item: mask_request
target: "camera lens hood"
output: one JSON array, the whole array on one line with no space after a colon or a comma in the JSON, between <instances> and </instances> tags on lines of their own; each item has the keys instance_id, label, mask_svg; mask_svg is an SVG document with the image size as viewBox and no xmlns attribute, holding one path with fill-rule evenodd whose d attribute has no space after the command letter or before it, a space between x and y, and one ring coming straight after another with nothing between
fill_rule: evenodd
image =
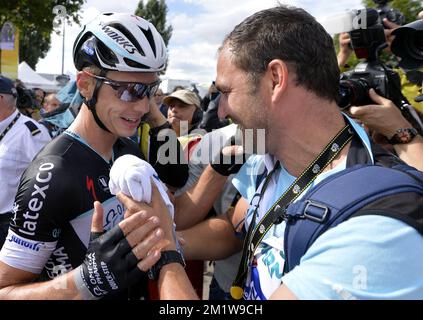
<instances>
[{"instance_id":1,"label":"camera lens hood","mask_svg":"<svg viewBox=\"0 0 423 320\"><path fill-rule=\"evenodd\" d=\"M417 69L423 67L423 20L417 20L394 30L392 33L395 37L395 38L391 45L391 49L393 53L397 56L401 58L401 60L399 64L402 69L410 70Z\"/></svg>"}]
</instances>

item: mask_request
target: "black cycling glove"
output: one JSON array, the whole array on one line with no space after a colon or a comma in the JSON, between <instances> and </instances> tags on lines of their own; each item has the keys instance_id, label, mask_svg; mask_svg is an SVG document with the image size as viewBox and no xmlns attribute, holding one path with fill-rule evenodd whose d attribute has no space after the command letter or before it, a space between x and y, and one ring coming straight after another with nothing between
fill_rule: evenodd
<instances>
[{"instance_id":1,"label":"black cycling glove","mask_svg":"<svg viewBox=\"0 0 423 320\"><path fill-rule=\"evenodd\" d=\"M84 261L75 274L75 283L83 299L98 299L106 295L120 292L139 280L143 273L137 266L138 260L132 251L132 249L119 226L117 225L109 231L103 234L99 233L91 233L91 239Z\"/></svg>"},{"instance_id":2,"label":"black cycling glove","mask_svg":"<svg viewBox=\"0 0 423 320\"><path fill-rule=\"evenodd\" d=\"M227 155L223 154L222 149L228 146L224 146L212 161L211 166L215 171L224 176L228 176L234 174L238 172L244 163L246 159L245 153L234 155L235 154ZM235 146L235 138L233 137L230 141L230 146Z\"/></svg>"}]
</instances>

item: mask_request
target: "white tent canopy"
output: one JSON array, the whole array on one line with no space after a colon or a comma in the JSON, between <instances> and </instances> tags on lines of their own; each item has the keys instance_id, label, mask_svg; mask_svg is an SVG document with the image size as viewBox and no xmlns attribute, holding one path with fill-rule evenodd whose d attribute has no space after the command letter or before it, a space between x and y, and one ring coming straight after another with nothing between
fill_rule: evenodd
<instances>
[{"instance_id":1,"label":"white tent canopy","mask_svg":"<svg viewBox=\"0 0 423 320\"><path fill-rule=\"evenodd\" d=\"M56 82L51 81L41 76L34 71L26 62L21 62L18 67L18 77L25 85L29 89L38 87L46 91L58 91L60 88Z\"/></svg>"}]
</instances>

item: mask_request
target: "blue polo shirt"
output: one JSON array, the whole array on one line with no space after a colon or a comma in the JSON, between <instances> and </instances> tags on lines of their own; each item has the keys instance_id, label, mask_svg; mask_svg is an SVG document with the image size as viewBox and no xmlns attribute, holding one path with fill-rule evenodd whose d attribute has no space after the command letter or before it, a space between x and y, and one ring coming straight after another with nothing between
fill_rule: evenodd
<instances>
[{"instance_id":1,"label":"blue polo shirt","mask_svg":"<svg viewBox=\"0 0 423 320\"><path fill-rule=\"evenodd\" d=\"M268 299L283 283L300 299L423 299L423 279L422 275L423 265L423 237L413 228L401 221L389 217L372 215L352 218L331 229L318 238L302 258L300 264L289 273L283 274L285 257L283 247L285 223L273 226L267 233L255 252L254 260L249 270L244 293L245 299ZM263 183L256 189L256 178L266 168L269 173L276 161L271 155L250 157L233 181L234 185L250 204L246 218L246 228L250 225L257 200L256 191L261 189ZM270 207L295 179L282 167L272 178L257 211L256 223L260 220ZM354 129L370 154L370 142L364 129L349 119ZM346 168L346 160L333 169L319 175L311 187L329 176Z\"/></svg>"}]
</instances>

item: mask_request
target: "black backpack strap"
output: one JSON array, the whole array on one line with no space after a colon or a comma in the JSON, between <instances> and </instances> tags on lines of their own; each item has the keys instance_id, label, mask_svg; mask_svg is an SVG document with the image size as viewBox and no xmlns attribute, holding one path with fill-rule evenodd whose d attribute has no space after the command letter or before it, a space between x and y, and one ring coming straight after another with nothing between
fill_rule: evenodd
<instances>
[{"instance_id":1,"label":"black backpack strap","mask_svg":"<svg viewBox=\"0 0 423 320\"><path fill-rule=\"evenodd\" d=\"M407 192L396 194L381 198L367 205L351 216L351 217L355 217L367 215L378 215L390 217L401 221L416 229L419 233L423 235L423 216L422 212L423 204L423 199L422 194L414 192Z\"/></svg>"},{"instance_id":2,"label":"black backpack strap","mask_svg":"<svg viewBox=\"0 0 423 320\"><path fill-rule=\"evenodd\" d=\"M300 200L288 206L286 213L288 217L285 233L284 248L286 258L284 272L288 272L298 265L301 258L318 237L330 228L334 227L353 216L373 214L383 215L398 218L413 227L423 234L423 200L419 199L423 197L423 185L418 180L423 178L423 173L406 166L401 166L401 170L375 166L358 165L335 174L327 178L308 191Z\"/></svg>"},{"instance_id":3,"label":"black backpack strap","mask_svg":"<svg viewBox=\"0 0 423 320\"><path fill-rule=\"evenodd\" d=\"M36 124L35 125L32 121L28 121L24 123L27 128L28 128L31 133L32 136L34 136L40 133L41 133L41 131Z\"/></svg>"}]
</instances>

